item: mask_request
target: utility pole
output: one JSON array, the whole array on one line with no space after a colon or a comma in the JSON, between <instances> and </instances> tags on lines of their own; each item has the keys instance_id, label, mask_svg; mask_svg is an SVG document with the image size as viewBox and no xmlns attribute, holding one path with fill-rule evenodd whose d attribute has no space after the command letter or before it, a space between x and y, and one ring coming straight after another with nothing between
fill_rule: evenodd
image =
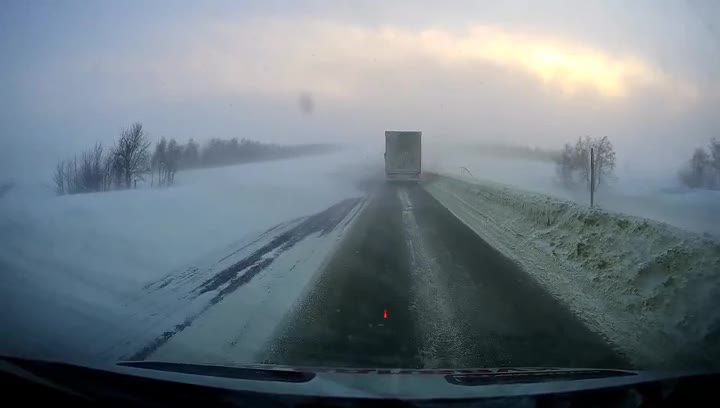
<instances>
[{"instance_id":1,"label":"utility pole","mask_svg":"<svg viewBox=\"0 0 720 408\"><path fill-rule=\"evenodd\" d=\"M591 147L590 150L590 207L592 208L594 205L594 198L595 180L595 176L594 153L594 148Z\"/></svg>"}]
</instances>

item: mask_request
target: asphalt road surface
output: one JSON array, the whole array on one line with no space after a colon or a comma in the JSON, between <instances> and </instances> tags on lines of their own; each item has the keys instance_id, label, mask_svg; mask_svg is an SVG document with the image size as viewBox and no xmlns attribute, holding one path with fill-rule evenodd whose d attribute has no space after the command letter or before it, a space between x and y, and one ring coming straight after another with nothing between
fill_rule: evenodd
<instances>
[{"instance_id":1,"label":"asphalt road surface","mask_svg":"<svg viewBox=\"0 0 720 408\"><path fill-rule=\"evenodd\" d=\"M318 283L299 308L290 316L270 348L262 357L268 363L303 366L383 367L431 368L452 367L547 366L568 367L627 367L628 363L598 336L586 328L571 312L544 290L527 274L480 238L417 184L383 184L370 194L369 202L323 271Z\"/></svg>"}]
</instances>

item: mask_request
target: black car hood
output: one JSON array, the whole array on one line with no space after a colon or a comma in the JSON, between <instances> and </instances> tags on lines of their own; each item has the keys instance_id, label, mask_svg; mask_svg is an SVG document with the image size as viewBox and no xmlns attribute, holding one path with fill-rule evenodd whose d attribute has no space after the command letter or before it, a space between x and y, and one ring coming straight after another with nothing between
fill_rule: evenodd
<instances>
[{"instance_id":1,"label":"black car hood","mask_svg":"<svg viewBox=\"0 0 720 408\"><path fill-rule=\"evenodd\" d=\"M59 362L3 358L0 370L31 380L44 382L61 390L102 399L104 395L132 396L133 401L162 398L182 398L181 402L202 401L222 395L226 399L267 396L287 402L308 399L316 402L320 399L357 401L386 400L422 402L441 401L468 401L527 398L534 399L587 397L594 401L607 393L626 395L631 398L648 394L652 400L667 397L679 389L679 384L694 385L700 390L706 389L708 383L718 383L718 374L693 372L666 372L546 367L514 367L463 369L406 369L294 367L269 365L204 365L154 361L129 361L106 365L81 366Z\"/></svg>"}]
</instances>

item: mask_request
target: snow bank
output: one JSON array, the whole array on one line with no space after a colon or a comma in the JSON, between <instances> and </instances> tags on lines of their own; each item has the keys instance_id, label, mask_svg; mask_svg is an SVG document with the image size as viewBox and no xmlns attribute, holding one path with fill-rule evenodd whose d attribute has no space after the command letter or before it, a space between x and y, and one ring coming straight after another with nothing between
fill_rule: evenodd
<instances>
[{"instance_id":1,"label":"snow bank","mask_svg":"<svg viewBox=\"0 0 720 408\"><path fill-rule=\"evenodd\" d=\"M33 356L106 355L105 351L138 321L143 312L132 308L144 301L143 286L173 271L181 271L194 262L218 255L218 251L241 246L276 224L318 212L344 199L364 195L356 186L368 173L356 151L336 154L183 172L176 175L177 185L167 189L145 189L56 197L49 190L18 186L0 198L0 304L3 311L0 324L3 328L3 340L0 351Z\"/></svg>"},{"instance_id":2,"label":"snow bank","mask_svg":"<svg viewBox=\"0 0 720 408\"><path fill-rule=\"evenodd\" d=\"M438 176L425 184L428 191L483 238L507 256L517 262L555 296L563 301L594 330L603 335L641 367L696 367L700 365L717 365L720 360L720 310L717 306L720 298L720 241L678 229L656 221L580 206L574 203L491 183L472 182Z\"/></svg>"}]
</instances>

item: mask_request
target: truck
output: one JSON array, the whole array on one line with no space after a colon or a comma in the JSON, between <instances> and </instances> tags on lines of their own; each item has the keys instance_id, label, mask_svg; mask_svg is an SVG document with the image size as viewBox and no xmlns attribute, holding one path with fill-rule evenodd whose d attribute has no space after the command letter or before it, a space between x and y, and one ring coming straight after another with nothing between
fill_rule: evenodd
<instances>
[{"instance_id":1,"label":"truck","mask_svg":"<svg viewBox=\"0 0 720 408\"><path fill-rule=\"evenodd\" d=\"M421 146L421 140L422 132L418 131L385 131L385 171L387 180L414 181L419 180L421 172L421 159L422 155Z\"/></svg>"}]
</instances>

